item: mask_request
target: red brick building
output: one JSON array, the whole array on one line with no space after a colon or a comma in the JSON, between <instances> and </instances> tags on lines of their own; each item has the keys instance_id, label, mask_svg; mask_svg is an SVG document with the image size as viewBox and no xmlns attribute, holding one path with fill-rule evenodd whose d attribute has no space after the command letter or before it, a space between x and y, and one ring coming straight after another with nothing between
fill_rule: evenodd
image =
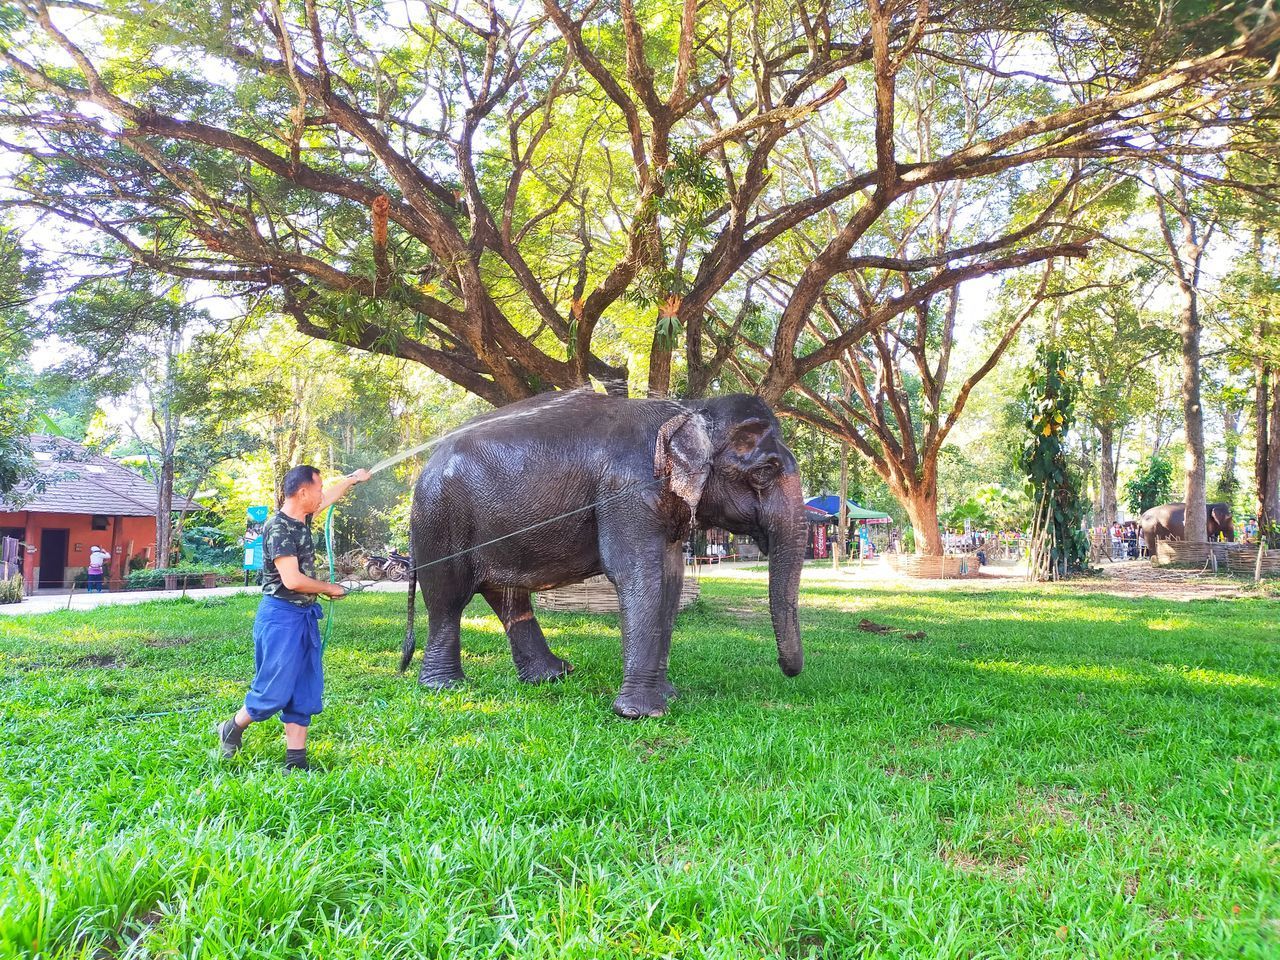
<instances>
[{"instance_id":1,"label":"red brick building","mask_svg":"<svg viewBox=\"0 0 1280 960\"><path fill-rule=\"evenodd\" d=\"M139 473L64 438L39 435L29 438L43 486L18 493L16 502L6 503L0 498L0 537L12 537L22 541L21 564L27 590L69 588L75 577L87 567L90 548L96 545L109 552L111 558L106 580L114 587L128 572L130 558L141 557L148 567L155 563L157 493L153 484ZM175 510L200 509L198 504L175 497Z\"/></svg>"}]
</instances>

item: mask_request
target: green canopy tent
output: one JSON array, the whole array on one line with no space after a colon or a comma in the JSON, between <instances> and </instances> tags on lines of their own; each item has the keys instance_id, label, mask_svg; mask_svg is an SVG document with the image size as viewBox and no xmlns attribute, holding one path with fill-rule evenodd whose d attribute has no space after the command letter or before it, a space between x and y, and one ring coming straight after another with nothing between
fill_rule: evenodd
<instances>
[{"instance_id":1,"label":"green canopy tent","mask_svg":"<svg viewBox=\"0 0 1280 960\"><path fill-rule=\"evenodd\" d=\"M886 513L863 507L851 500L847 500L847 516L850 521L866 521L872 523L886 523L891 522L891 517ZM832 521L838 520L839 508L839 499L835 494L812 498L806 502L807 506L821 511Z\"/></svg>"}]
</instances>

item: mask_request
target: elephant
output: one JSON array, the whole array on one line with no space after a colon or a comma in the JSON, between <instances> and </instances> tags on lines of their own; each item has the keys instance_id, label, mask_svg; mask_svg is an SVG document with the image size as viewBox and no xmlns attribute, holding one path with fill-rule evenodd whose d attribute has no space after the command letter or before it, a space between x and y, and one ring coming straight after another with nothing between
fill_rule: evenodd
<instances>
[{"instance_id":1,"label":"elephant","mask_svg":"<svg viewBox=\"0 0 1280 960\"><path fill-rule=\"evenodd\" d=\"M1180 502L1155 506L1143 513L1139 522L1146 544L1148 554L1154 557L1157 540L1180 540L1184 539L1185 504ZM1220 534L1229 542L1234 542L1234 531L1231 509L1229 503L1207 503L1207 532L1209 541L1216 541Z\"/></svg>"},{"instance_id":2,"label":"elephant","mask_svg":"<svg viewBox=\"0 0 1280 960\"><path fill-rule=\"evenodd\" d=\"M797 607L806 531L800 475L770 407L754 395L730 395L700 400L630 399L581 389L522 400L476 418L446 438L432 452L416 483L409 517L415 578L410 582L408 623L399 670L404 671L414 658L415 582L419 582L430 622L418 683L437 690L463 682L459 618L473 596L479 592L503 623L519 678L530 684L565 677L574 667L551 651L532 609L530 594L604 574L618 588L624 677L612 710L623 718L662 717L676 692L668 677L670 644L684 573L683 543L696 524L751 536L769 558L769 602L780 668L787 677L799 674L804 666Z\"/></svg>"}]
</instances>

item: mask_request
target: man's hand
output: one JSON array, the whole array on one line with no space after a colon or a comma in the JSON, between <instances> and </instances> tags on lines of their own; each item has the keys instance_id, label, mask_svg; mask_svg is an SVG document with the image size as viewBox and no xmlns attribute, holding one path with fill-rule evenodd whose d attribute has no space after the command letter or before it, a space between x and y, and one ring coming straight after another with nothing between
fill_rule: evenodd
<instances>
[{"instance_id":1,"label":"man's hand","mask_svg":"<svg viewBox=\"0 0 1280 960\"><path fill-rule=\"evenodd\" d=\"M317 514L321 513L337 501L356 485L370 479L372 475L367 469L361 468L345 476L325 489L320 503L314 511Z\"/></svg>"},{"instance_id":2,"label":"man's hand","mask_svg":"<svg viewBox=\"0 0 1280 960\"><path fill-rule=\"evenodd\" d=\"M297 556L282 556L275 559L276 568L280 575L283 586L290 590L301 593L326 596L332 599L339 599L346 595L346 589L339 584L312 578L301 572Z\"/></svg>"}]
</instances>

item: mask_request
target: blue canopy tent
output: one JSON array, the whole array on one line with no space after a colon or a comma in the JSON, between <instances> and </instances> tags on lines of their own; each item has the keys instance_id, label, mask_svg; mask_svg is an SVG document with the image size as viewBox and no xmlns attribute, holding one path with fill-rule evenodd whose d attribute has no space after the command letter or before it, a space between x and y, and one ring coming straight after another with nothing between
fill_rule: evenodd
<instances>
[{"instance_id":1,"label":"blue canopy tent","mask_svg":"<svg viewBox=\"0 0 1280 960\"><path fill-rule=\"evenodd\" d=\"M891 517L885 513L865 508L851 500L847 500L848 510L847 516L850 521L865 521L871 523L886 523L891 521ZM831 520L838 520L839 510L839 498L835 494L811 498L806 501L806 506L823 513Z\"/></svg>"}]
</instances>

